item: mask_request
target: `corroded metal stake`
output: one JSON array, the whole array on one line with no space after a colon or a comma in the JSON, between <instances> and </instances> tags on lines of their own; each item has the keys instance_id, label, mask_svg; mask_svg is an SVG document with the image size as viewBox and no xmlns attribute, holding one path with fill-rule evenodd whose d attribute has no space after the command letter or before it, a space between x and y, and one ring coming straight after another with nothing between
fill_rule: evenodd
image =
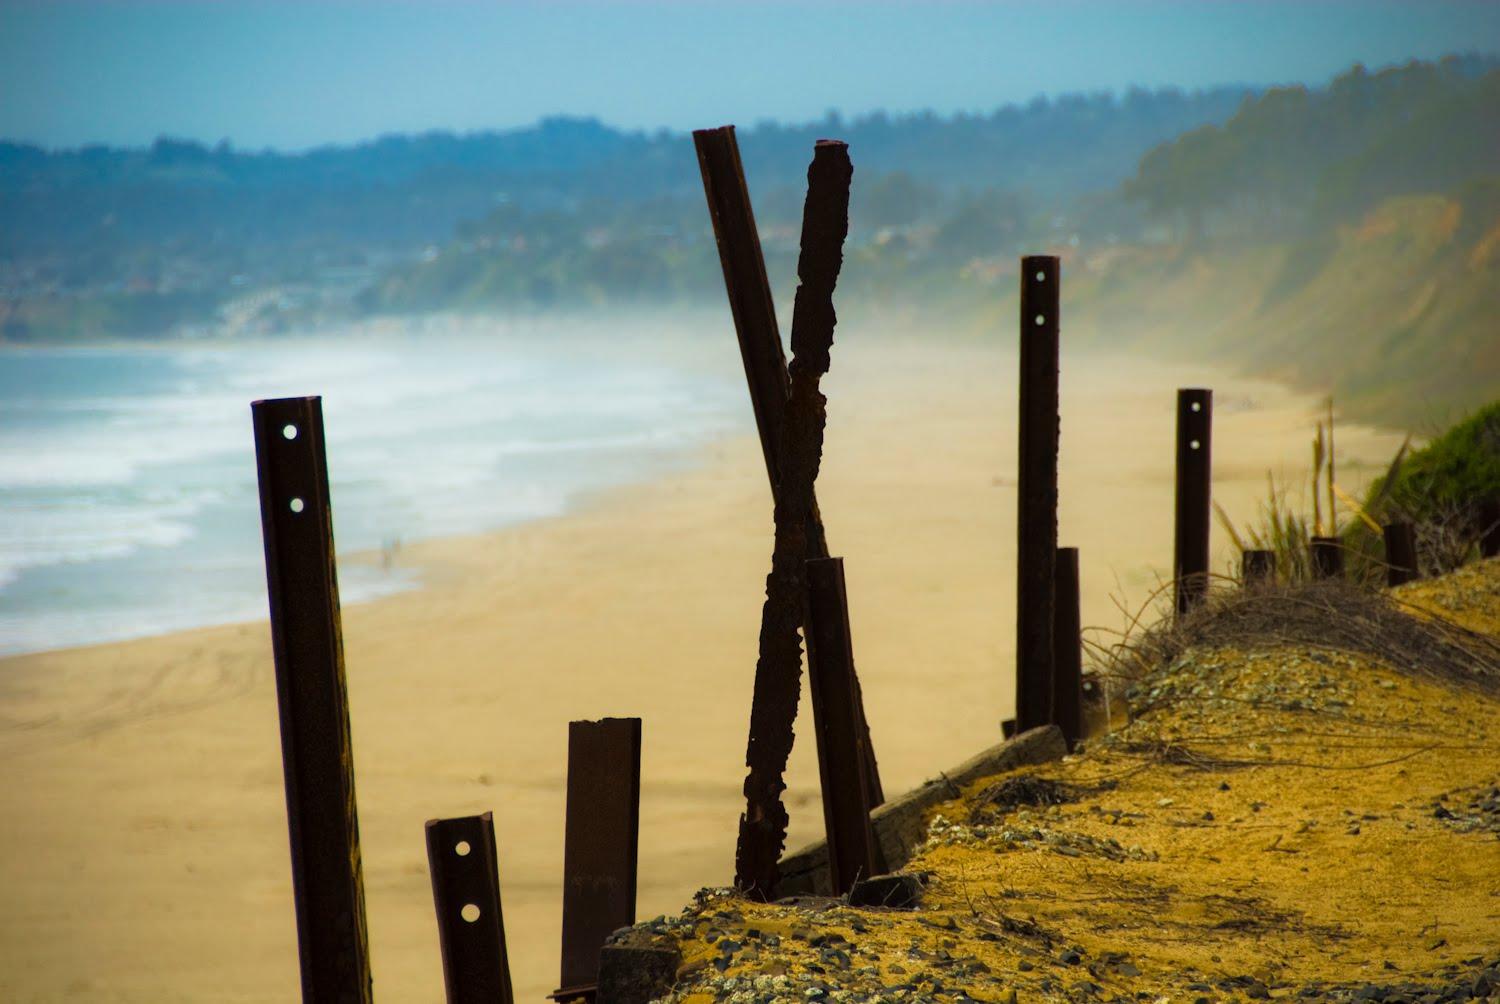
<instances>
[{"instance_id":1,"label":"corroded metal stake","mask_svg":"<svg viewBox=\"0 0 1500 1004\"><path fill-rule=\"evenodd\" d=\"M1492 497L1483 501L1479 508L1480 539L1479 548L1481 557L1488 558L1500 555L1500 497Z\"/></svg>"},{"instance_id":2,"label":"corroded metal stake","mask_svg":"<svg viewBox=\"0 0 1500 1004\"><path fill-rule=\"evenodd\" d=\"M719 252L724 279L773 498L778 497L781 440L790 380L776 319L774 304L733 125L693 132L706 198ZM860 682L856 671L852 681L872 806L883 803L883 790L865 716ZM811 498L807 528L807 559L828 557L826 537L815 493ZM809 675L815 679L821 671L815 655L809 654Z\"/></svg>"},{"instance_id":3,"label":"corroded metal stake","mask_svg":"<svg viewBox=\"0 0 1500 1004\"><path fill-rule=\"evenodd\" d=\"M1207 389L1179 389L1177 404L1175 536L1174 561L1175 610L1180 616L1203 602L1207 595L1210 535L1211 477L1212 391Z\"/></svg>"},{"instance_id":4,"label":"corroded metal stake","mask_svg":"<svg viewBox=\"0 0 1500 1004\"><path fill-rule=\"evenodd\" d=\"M1053 657L1054 663L1052 706L1052 721L1061 729L1070 750L1082 736L1082 647L1079 568L1079 552L1077 548L1058 548L1056 553Z\"/></svg>"},{"instance_id":5,"label":"corroded metal stake","mask_svg":"<svg viewBox=\"0 0 1500 1004\"><path fill-rule=\"evenodd\" d=\"M1342 578L1344 571L1344 559L1342 538L1335 536L1312 536L1310 542L1310 551L1312 572L1315 579L1329 579Z\"/></svg>"},{"instance_id":6,"label":"corroded metal stake","mask_svg":"<svg viewBox=\"0 0 1500 1004\"><path fill-rule=\"evenodd\" d=\"M1052 722L1054 585L1057 534L1059 419L1059 343L1060 261L1054 256L1030 256L1021 258L1019 356L1019 436L1017 526L1017 599L1015 729L1020 733Z\"/></svg>"},{"instance_id":7,"label":"corroded metal stake","mask_svg":"<svg viewBox=\"0 0 1500 1004\"><path fill-rule=\"evenodd\" d=\"M1383 526L1383 536L1388 585L1394 587L1416 579L1418 575L1418 564L1415 531L1411 523L1398 522Z\"/></svg>"},{"instance_id":8,"label":"corroded metal stake","mask_svg":"<svg viewBox=\"0 0 1500 1004\"><path fill-rule=\"evenodd\" d=\"M856 881L877 875L877 847L870 819L870 805L852 686L853 659L842 558L832 557L807 561L808 646L810 658L815 655L823 673L809 678L812 697L830 875L835 896L847 893Z\"/></svg>"},{"instance_id":9,"label":"corroded metal stake","mask_svg":"<svg viewBox=\"0 0 1500 1004\"><path fill-rule=\"evenodd\" d=\"M1252 588L1274 584L1276 577L1275 551L1265 549L1247 549L1242 552L1241 563L1241 584L1243 588Z\"/></svg>"},{"instance_id":10,"label":"corroded metal stake","mask_svg":"<svg viewBox=\"0 0 1500 1004\"><path fill-rule=\"evenodd\" d=\"M320 397L254 401L252 405L273 649L279 710L303 999L307 1002L369 1002L372 997L339 604Z\"/></svg>"},{"instance_id":11,"label":"corroded metal stake","mask_svg":"<svg viewBox=\"0 0 1500 1004\"><path fill-rule=\"evenodd\" d=\"M609 933L635 922L640 779L641 719L635 718L608 718L597 721L576 721L569 724L568 765L562 927L561 988L550 996L557 1001L595 998L600 952Z\"/></svg>"},{"instance_id":12,"label":"corroded metal stake","mask_svg":"<svg viewBox=\"0 0 1500 1004\"><path fill-rule=\"evenodd\" d=\"M513 996L501 906L495 837L491 812L483 815L429 820L424 828L439 931L447 1004L513 1004Z\"/></svg>"},{"instance_id":13,"label":"corroded metal stake","mask_svg":"<svg viewBox=\"0 0 1500 1004\"><path fill-rule=\"evenodd\" d=\"M794 302L789 396L786 401L779 457L779 485L775 505L775 543L763 610L747 752L746 809L741 818L736 858L736 886L762 899L772 895L777 877L777 862L784 847L788 817L780 795L785 790L784 773L791 748L800 687L801 657L799 633L804 614L805 569L814 485L820 465L827 404L819 389L820 378L828 371L836 318L832 298L842 261L842 247L848 229L848 207L852 168L844 142L818 141L809 170L798 271L800 283Z\"/></svg>"}]
</instances>

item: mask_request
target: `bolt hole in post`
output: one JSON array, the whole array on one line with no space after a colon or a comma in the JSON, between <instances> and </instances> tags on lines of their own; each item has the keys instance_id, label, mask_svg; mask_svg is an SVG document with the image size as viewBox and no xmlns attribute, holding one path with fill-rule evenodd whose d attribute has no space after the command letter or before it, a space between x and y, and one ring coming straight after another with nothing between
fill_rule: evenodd
<instances>
[{"instance_id":1,"label":"bolt hole in post","mask_svg":"<svg viewBox=\"0 0 1500 1004\"><path fill-rule=\"evenodd\" d=\"M481 910L476 904L470 903L463 906L460 912L462 917L467 923L476 923L481 915Z\"/></svg>"},{"instance_id":2,"label":"bolt hole in post","mask_svg":"<svg viewBox=\"0 0 1500 1004\"><path fill-rule=\"evenodd\" d=\"M290 510L294 513L299 513L303 512L305 508L305 504L303 499L299 497L295 497L290 500L289 505Z\"/></svg>"},{"instance_id":3,"label":"bolt hole in post","mask_svg":"<svg viewBox=\"0 0 1500 1004\"><path fill-rule=\"evenodd\" d=\"M288 424L283 427L282 432L283 437L287 440L295 440L298 435L298 427L294 424Z\"/></svg>"},{"instance_id":4,"label":"bolt hole in post","mask_svg":"<svg viewBox=\"0 0 1500 1004\"><path fill-rule=\"evenodd\" d=\"M1037 314L1034 319L1035 326L1041 326L1045 324L1045 315Z\"/></svg>"},{"instance_id":5,"label":"bolt hole in post","mask_svg":"<svg viewBox=\"0 0 1500 1004\"><path fill-rule=\"evenodd\" d=\"M455 853L459 856L467 856L471 850L471 845L466 841L459 841L454 848Z\"/></svg>"}]
</instances>

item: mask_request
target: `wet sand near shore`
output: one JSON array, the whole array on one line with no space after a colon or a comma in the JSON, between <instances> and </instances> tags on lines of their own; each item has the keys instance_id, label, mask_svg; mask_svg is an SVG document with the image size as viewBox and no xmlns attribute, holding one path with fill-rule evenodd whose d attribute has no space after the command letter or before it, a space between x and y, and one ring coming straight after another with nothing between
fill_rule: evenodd
<instances>
[{"instance_id":1,"label":"wet sand near shore","mask_svg":"<svg viewBox=\"0 0 1500 1004\"><path fill-rule=\"evenodd\" d=\"M762 590L771 548L771 506L757 440L747 435L710 446L692 471L587 498L569 515L473 537L408 544L399 561L420 571L425 588L344 609L344 626L375 992L386 1001L439 1001L443 993L421 825L426 818L494 810L509 947L518 999L535 1000L557 984L567 720L633 714L644 718L639 916L676 911L696 888L730 880ZM275 700L266 624L250 623L0 661L0 1000L283 1001L297 997L297 969ZM887 792L900 792L995 740L1011 702L1015 525L1015 360L978 342L913 346L848 336L837 344L827 391L830 420L819 492L833 554L845 556L856 658ZM1063 355L1061 543L1081 548L1085 625L1122 626L1116 602L1140 603L1167 572L1171 554L1174 387L1215 386L1215 496L1238 522L1251 518L1266 492L1266 469L1301 477L1319 401L1266 384L1147 360ZM791 847L821 835L816 764L804 717L790 771ZM1351 426L1339 428L1340 473L1351 491L1390 460L1400 436ZM1216 566L1231 560L1225 535L1215 527ZM731 374L739 365L731 347L710 364Z\"/></svg>"}]
</instances>

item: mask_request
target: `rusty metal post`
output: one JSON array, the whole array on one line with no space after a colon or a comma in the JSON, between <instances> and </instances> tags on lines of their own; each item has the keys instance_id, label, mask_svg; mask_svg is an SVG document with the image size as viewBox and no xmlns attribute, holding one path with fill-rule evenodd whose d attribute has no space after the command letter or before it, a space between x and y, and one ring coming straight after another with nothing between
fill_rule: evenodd
<instances>
[{"instance_id":1,"label":"rusty metal post","mask_svg":"<svg viewBox=\"0 0 1500 1004\"><path fill-rule=\"evenodd\" d=\"M790 380L761 247L733 125L695 131L693 136L732 315L773 498L779 495L781 460L779 454ZM884 794L865 715L860 684L856 671L853 683L872 805L882 804ZM826 558L829 552L819 509L814 493L807 525L807 558ZM821 669L810 657L809 676L816 677Z\"/></svg>"},{"instance_id":2,"label":"rusty metal post","mask_svg":"<svg viewBox=\"0 0 1500 1004\"><path fill-rule=\"evenodd\" d=\"M1021 259L1020 284L1018 532L1015 729L1020 733L1052 722L1054 589L1057 535L1059 412L1058 381L1059 361L1060 260L1052 256L1028 256Z\"/></svg>"},{"instance_id":3,"label":"rusty metal post","mask_svg":"<svg viewBox=\"0 0 1500 1004\"><path fill-rule=\"evenodd\" d=\"M784 800L786 766L794 744L803 662L802 641L807 629L805 566L814 487L821 462L826 420L826 399L819 389L822 377L829 371L837 319L833 302L848 225L848 206L853 167L844 142L820 139L808 169L791 337L790 387L778 453L780 464L774 514L774 543L762 614L746 752L745 809L740 818L736 851L735 886L753 898L770 899L778 883L778 864L785 847L789 817Z\"/></svg>"},{"instance_id":4,"label":"rusty metal post","mask_svg":"<svg viewBox=\"0 0 1500 1004\"><path fill-rule=\"evenodd\" d=\"M438 925L447 1004L513 1004L513 996L505 939L492 814L486 811L483 815L429 820L424 829Z\"/></svg>"},{"instance_id":5,"label":"rusty metal post","mask_svg":"<svg viewBox=\"0 0 1500 1004\"><path fill-rule=\"evenodd\" d=\"M1480 525L1481 535L1479 545L1480 554L1483 559L1500 555L1500 497L1491 497L1483 502L1480 507Z\"/></svg>"},{"instance_id":6,"label":"rusty metal post","mask_svg":"<svg viewBox=\"0 0 1500 1004\"><path fill-rule=\"evenodd\" d=\"M694 131L694 141L729 300L766 467L774 492L780 466L779 447L789 384L785 354L778 327L772 295L733 125ZM809 556L826 557L826 549Z\"/></svg>"},{"instance_id":7,"label":"rusty metal post","mask_svg":"<svg viewBox=\"0 0 1500 1004\"><path fill-rule=\"evenodd\" d=\"M1082 685L1082 650L1079 566L1078 548L1057 548L1056 554L1053 654L1054 662L1052 705L1052 720L1061 729L1070 750L1082 735L1081 689Z\"/></svg>"},{"instance_id":8,"label":"rusty metal post","mask_svg":"<svg viewBox=\"0 0 1500 1004\"><path fill-rule=\"evenodd\" d=\"M252 403L273 652L278 700L303 1001L311 1002L370 1002L372 994L335 559L320 397L261 400Z\"/></svg>"},{"instance_id":9,"label":"rusty metal post","mask_svg":"<svg viewBox=\"0 0 1500 1004\"><path fill-rule=\"evenodd\" d=\"M1275 551L1263 549L1247 549L1242 552L1241 567L1241 584L1244 589L1275 584L1276 576Z\"/></svg>"},{"instance_id":10,"label":"rusty metal post","mask_svg":"<svg viewBox=\"0 0 1500 1004\"><path fill-rule=\"evenodd\" d=\"M1398 586L1419 577L1415 530L1411 523L1398 522L1383 526L1383 534L1388 586Z\"/></svg>"},{"instance_id":11,"label":"rusty metal post","mask_svg":"<svg viewBox=\"0 0 1500 1004\"><path fill-rule=\"evenodd\" d=\"M1310 544L1311 565L1314 577L1319 579L1340 578L1344 572L1343 549L1341 538L1334 536L1312 536Z\"/></svg>"},{"instance_id":12,"label":"rusty metal post","mask_svg":"<svg viewBox=\"0 0 1500 1004\"><path fill-rule=\"evenodd\" d=\"M608 718L597 721L576 721L569 724L568 770L564 860L561 973L560 988L550 996L555 1001L593 1000L597 984L599 954L609 933L635 922L641 738L640 718Z\"/></svg>"},{"instance_id":13,"label":"rusty metal post","mask_svg":"<svg viewBox=\"0 0 1500 1004\"><path fill-rule=\"evenodd\" d=\"M1174 565L1175 609L1180 616L1205 600L1208 586L1211 490L1212 391L1207 389L1179 389L1177 405L1176 484Z\"/></svg>"},{"instance_id":14,"label":"rusty metal post","mask_svg":"<svg viewBox=\"0 0 1500 1004\"><path fill-rule=\"evenodd\" d=\"M823 672L810 678L826 835L834 895L848 892L855 882L878 873L877 848L870 820L870 802L852 683L853 659L842 558L834 557L806 561L809 659L816 657Z\"/></svg>"}]
</instances>

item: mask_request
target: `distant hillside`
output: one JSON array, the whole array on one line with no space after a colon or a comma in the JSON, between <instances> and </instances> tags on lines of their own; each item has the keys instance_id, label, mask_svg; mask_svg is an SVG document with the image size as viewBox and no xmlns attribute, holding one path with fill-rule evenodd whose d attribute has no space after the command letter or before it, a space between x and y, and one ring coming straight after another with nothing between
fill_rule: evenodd
<instances>
[{"instance_id":1,"label":"distant hillside","mask_svg":"<svg viewBox=\"0 0 1500 1004\"><path fill-rule=\"evenodd\" d=\"M1249 102L1224 124L1206 124L1148 152L1123 192L1160 216L1173 217L1197 237L1205 227L1218 233L1289 234L1346 220L1395 195L1449 191L1475 179L1500 173L1500 76L1494 61L1449 59L1438 63L1413 63L1372 74L1359 65L1321 90L1296 87L1276 88Z\"/></svg>"},{"instance_id":2,"label":"distant hillside","mask_svg":"<svg viewBox=\"0 0 1500 1004\"><path fill-rule=\"evenodd\" d=\"M508 132L387 137L365 144L284 155L161 139L148 149L87 148L54 152L0 141L0 341L162 336L174 332L278 332L375 310L508 309L710 294L716 266L694 244L709 237L691 139L682 133L621 132L593 120L560 118ZM740 130L748 171L766 222L797 219L808 151L816 138L838 134L860 151L862 220L904 221L963 190L1024 192L1037 213L1127 178L1143 152L1186 129L1229 118L1248 91L1227 87L1193 94L1168 89L1043 99L981 115L875 115L794 125L760 123ZM435 268L413 269L442 247L443 261Z\"/></svg>"},{"instance_id":3,"label":"distant hillside","mask_svg":"<svg viewBox=\"0 0 1500 1004\"><path fill-rule=\"evenodd\" d=\"M1395 424L1436 424L1500 388L1500 195L1500 59L1453 57L1372 72L1357 66L1324 86L1068 97L971 116L922 115L741 128L740 137L769 271L784 307L790 303L808 152L818 136L848 139L856 168L839 308L845 316L913 317L914 330L1012 329L1017 255L1050 248L1064 256L1068 338L1204 355L1335 394L1351 414ZM722 284L689 136L616 132L596 122L558 119L506 134L406 136L288 156L160 141L149 150L46 151L0 143L0 341L181 333L273 333L366 315L466 311L506 312L689 301L722 303Z\"/></svg>"},{"instance_id":4,"label":"distant hillside","mask_svg":"<svg viewBox=\"0 0 1500 1004\"><path fill-rule=\"evenodd\" d=\"M1500 179L1499 175L1445 195L1412 195L1389 198L1355 218L1298 241L1098 250L1077 255L1065 265L1066 325L1072 337L1096 344L1139 348L1152 354L1215 359L1310 390L1331 393L1346 416L1422 432L1435 430L1500 393Z\"/></svg>"},{"instance_id":5,"label":"distant hillside","mask_svg":"<svg viewBox=\"0 0 1500 1004\"><path fill-rule=\"evenodd\" d=\"M102 238L108 246L164 249L175 244L266 246L291 254L302 248L401 247L446 241L462 220L479 218L498 204L518 204L537 212L613 203L641 203L669 195L697 194L698 177L689 139L681 133L622 132L593 120L557 118L526 129L461 135L437 132L294 154L240 151L224 143L214 148L163 138L147 150L98 147L55 151L0 141L0 257L78 251ZM809 147L815 138L835 134L859 148L861 167L871 174L902 169L935 186L1006 187L1052 197L1114 185L1133 171L1142 152L1184 130L1228 118L1248 91L1227 87L1196 93L1133 90L1122 97L1084 94L1007 106L985 115L876 115L792 125L761 123L741 130L748 170L761 192L800 186Z\"/></svg>"},{"instance_id":6,"label":"distant hillside","mask_svg":"<svg viewBox=\"0 0 1500 1004\"><path fill-rule=\"evenodd\" d=\"M1237 360L1249 369L1301 386L1332 392L1350 415L1421 429L1437 427L1494 398L1500 386L1500 69L1476 77L1453 60L1439 65L1417 63L1373 75L1358 67L1322 91L1276 89L1247 104L1223 126L1203 127L1149 153L1124 192L1175 223L1177 240L1145 248L1097 250L1081 256L1073 273L1074 314L1093 337Z\"/></svg>"}]
</instances>

